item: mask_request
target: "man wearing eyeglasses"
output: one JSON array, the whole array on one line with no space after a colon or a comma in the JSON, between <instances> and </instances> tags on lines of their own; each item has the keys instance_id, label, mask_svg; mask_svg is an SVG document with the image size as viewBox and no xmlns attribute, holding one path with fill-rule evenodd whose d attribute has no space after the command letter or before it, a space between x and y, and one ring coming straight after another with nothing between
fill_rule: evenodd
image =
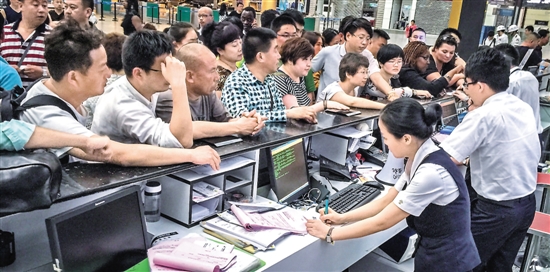
<instances>
[{"instance_id":1,"label":"man wearing eyeglasses","mask_svg":"<svg viewBox=\"0 0 550 272\"><path fill-rule=\"evenodd\" d=\"M123 67L126 75L120 78L105 89L105 93L98 99L91 129L96 134L109 136L113 140L124 143L144 143L162 147L177 148L190 148L193 144L192 124L185 80L186 69L184 64L170 55L172 51L173 46L168 36L163 33L154 31L139 31L128 37L124 43L122 53ZM167 90L172 88L173 108L171 123L166 123L155 116L155 109L159 93Z\"/></svg>"},{"instance_id":2,"label":"man wearing eyeglasses","mask_svg":"<svg viewBox=\"0 0 550 272\"><path fill-rule=\"evenodd\" d=\"M200 27L199 31L202 35L202 29L208 24L213 22L213 12L211 8L207 7L201 7L198 12L199 23Z\"/></svg>"},{"instance_id":3,"label":"man wearing eyeglasses","mask_svg":"<svg viewBox=\"0 0 550 272\"><path fill-rule=\"evenodd\" d=\"M367 50L367 46L370 42L373 32L371 25L366 19L360 18L350 18L345 24L343 28L343 32L345 43L324 48L316 55L312 61L312 69L314 72L322 70L319 87L319 91L323 90L329 85L334 82L339 81L339 66L340 62L346 53L360 53L366 56L369 61L368 73L371 78L374 73L378 73L378 77L388 86L377 88L386 93L391 93L391 86L380 77L379 73L380 69L376 60L371 52Z\"/></svg>"},{"instance_id":4,"label":"man wearing eyeglasses","mask_svg":"<svg viewBox=\"0 0 550 272\"><path fill-rule=\"evenodd\" d=\"M271 29L277 34L276 42L277 41L278 48L281 48L284 43L289 39L293 38L298 37L296 24L294 20L290 16L286 15L281 15L273 20L271 25Z\"/></svg>"},{"instance_id":5,"label":"man wearing eyeglasses","mask_svg":"<svg viewBox=\"0 0 550 272\"><path fill-rule=\"evenodd\" d=\"M503 54L491 47L476 52L469 58L465 70L464 90L471 100L476 109L468 113L461 124L456 127L453 132L440 146L459 164L468 157L471 171L471 185L475 192L471 192L471 229L482 263L473 271L511 271L517 253L533 220L536 203L534 193L536 188L537 164L541 153L535 119L531 107L517 97L506 92L509 85L510 67Z\"/></svg>"}]
</instances>

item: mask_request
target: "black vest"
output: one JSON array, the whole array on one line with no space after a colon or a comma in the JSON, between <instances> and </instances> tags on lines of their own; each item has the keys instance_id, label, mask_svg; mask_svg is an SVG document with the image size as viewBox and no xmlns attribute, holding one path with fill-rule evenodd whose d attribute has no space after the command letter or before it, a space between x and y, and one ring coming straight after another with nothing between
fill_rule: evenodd
<instances>
[{"instance_id":1,"label":"black vest","mask_svg":"<svg viewBox=\"0 0 550 272\"><path fill-rule=\"evenodd\" d=\"M471 231L470 203L468 193L464 179L459 170L443 150L439 150L427 156L420 164L429 163L439 165L446 169L455 181L459 191L459 196L453 201L445 206L440 206L432 203L428 205L422 213L417 217L410 215L406 220L408 225L418 233L420 239L415 258L415 271L468 271L480 264L480 259Z\"/></svg>"}]
</instances>

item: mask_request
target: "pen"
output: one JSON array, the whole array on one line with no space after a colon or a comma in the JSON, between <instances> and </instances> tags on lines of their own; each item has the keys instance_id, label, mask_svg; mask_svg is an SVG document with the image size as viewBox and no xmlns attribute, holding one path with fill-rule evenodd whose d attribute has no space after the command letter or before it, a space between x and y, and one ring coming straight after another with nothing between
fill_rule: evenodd
<instances>
[{"instance_id":1,"label":"pen","mask_svg":"<svg viewBox=\"0 0 550 272\"><path fill-rule=\"evenodd\" d=\"M325 201L325 215L328 214L329 210L329 198L326 198Z\"/></svg>"}]
</instances>

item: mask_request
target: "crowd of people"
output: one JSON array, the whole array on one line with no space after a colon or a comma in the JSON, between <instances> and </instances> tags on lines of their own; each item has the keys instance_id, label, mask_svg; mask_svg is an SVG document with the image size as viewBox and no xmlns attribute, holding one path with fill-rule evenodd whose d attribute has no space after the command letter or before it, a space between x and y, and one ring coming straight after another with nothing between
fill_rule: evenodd
<instances>
[{"instance_id":1,"label":"crowd of people","mask_svg":"<svg viewBox=\"0 0 550 272\"><path fill-rule=\"evenodd\" d=\"M20 17L14 19L11 10L6 22L0 15L0 87L9 91L17 85L28 89L24 102L37 97L52 96L66 104L70 111L51 104L28 109L15 120L2 123L0 148L11 150L42 147L51 148L60 156L69 155L74 159L138 166L153 166L189 162L219 168L220 158L214 149L206 146L193 147L196 139L236 134L247 136L259 134L267 122L285 122L291 118L316 123L318 113L328 109L359 108L381 110L379 125L383 139L395 156L408 158L405 174L386 196L352 212L340 215L332 211L307 223L309 234L332 241L362 236L385 229L405 218L421 236L414 266L419 271L464 270L487 271L509 271L534 215L536 172L540 151L538 136L541 132L538 104L538 85L533 75L519 68L524 48L533 49L548 44L548 31L528 34L518 48L505 43L482 48L466 61L457 55L462 35L456 28L443 29L433 46L425 44L426 32L416 25L408 29L409 42L404 48L388 43L390 36L383 29L374 29L365 18L344 17L338 30L329 28L320 33L304 30L304 14L292 9L282 12L267 10L258 17L255 10L239 2L231 13L221 4L220 22L215 22L210 7L199 8L199 30L188 23L178 22L160 32L143 26L135 0L123 1L127 11L122 23L124 34L105 34L88 21L94 9L93 0L65 0L64 11L60 0L54 0L55 9L49 13L58 23L48 23L48 0L21 0L10 4ZM430 138L434 124L441 115L441 109L437 104L424 109L414 98L442 97L451 88L455 96L470 103L471 111L439 149ZM455 165L470 162L474 195L469 193ZM334 230L329 223L362 222Z\"/></svg>"}]
</instances>

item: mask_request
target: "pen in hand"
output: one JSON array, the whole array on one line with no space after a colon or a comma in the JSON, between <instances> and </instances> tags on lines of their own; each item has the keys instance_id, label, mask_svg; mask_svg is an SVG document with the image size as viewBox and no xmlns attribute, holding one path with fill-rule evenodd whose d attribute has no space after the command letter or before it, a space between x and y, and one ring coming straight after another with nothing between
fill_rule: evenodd
<instances>
[{"instance_id":1,"label":"pen in hand","mask_svg":"<svg viewBox=\"0 0 550 272\"><path fill-rule=\"evenodd\" d=\"M329 212L329 200L327 197L325 200L325 212L324 212L326 216Z\"/></svg>"}]
</instances>

